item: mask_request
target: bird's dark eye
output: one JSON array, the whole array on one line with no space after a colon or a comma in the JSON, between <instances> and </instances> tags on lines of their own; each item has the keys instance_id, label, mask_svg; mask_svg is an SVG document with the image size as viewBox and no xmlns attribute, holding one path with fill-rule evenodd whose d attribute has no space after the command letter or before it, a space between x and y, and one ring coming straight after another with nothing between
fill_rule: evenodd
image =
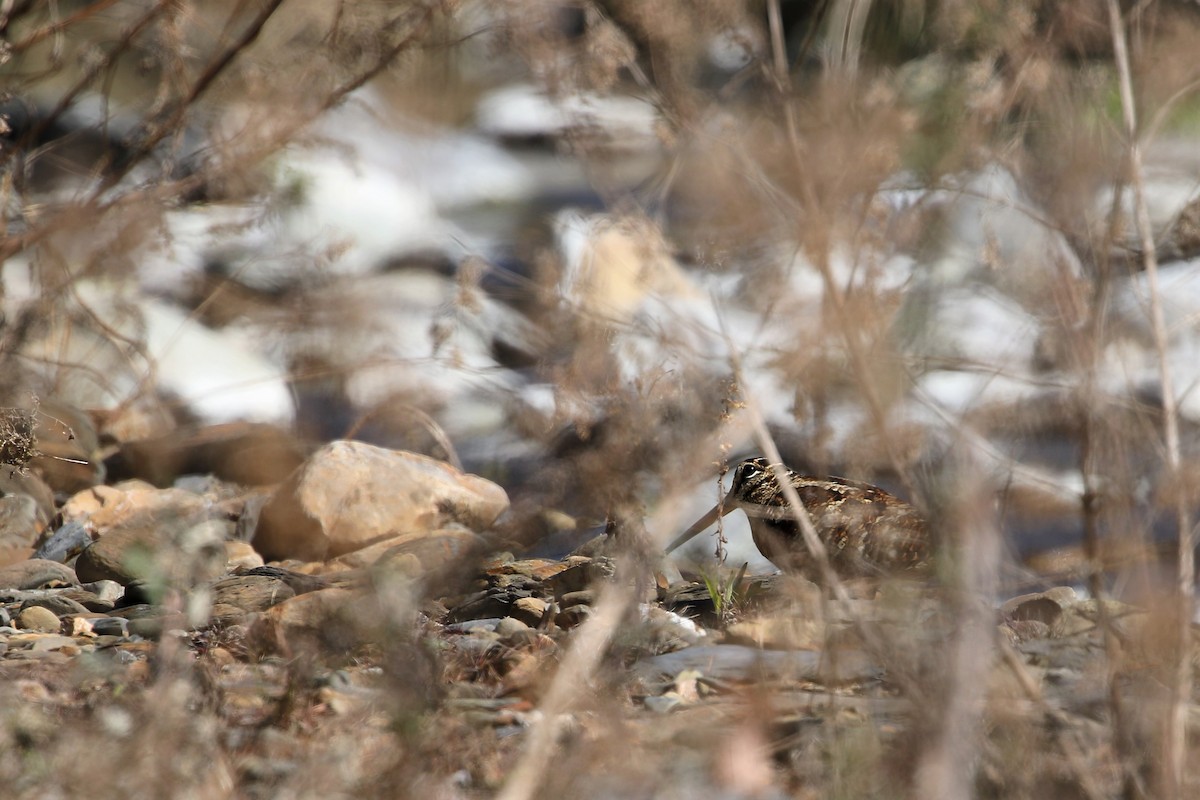
<instances>
[{"instance_id":1,"label":"bird's dark eye","mask_svg":"<svg viewBox=\"0 0 1200 800\"><path fill-rule=\"evenodd\" d=\"M765 461L760 458L745 460L739 464L734 472L732 484L735 487L757 480L767 469Z\"/></svg>"}]
</instances>

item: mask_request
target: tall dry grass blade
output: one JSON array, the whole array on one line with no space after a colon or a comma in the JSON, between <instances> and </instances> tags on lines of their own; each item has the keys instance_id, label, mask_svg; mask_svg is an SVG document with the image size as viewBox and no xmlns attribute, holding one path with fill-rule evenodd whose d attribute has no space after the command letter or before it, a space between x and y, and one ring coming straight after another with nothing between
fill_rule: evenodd
<instances>
[{"instance_id":1,"label":"tall dry grass blade","mask_svg":"<svg viewBox=\"0 0 1200 800\"><path fill-rule=\"evenodd\" d=\"M1124 23L1117 0L1107 0L1107 5L1128 150L1130 183L1133 189L1135 221L1142 251L1143 265L1147 279L1152 332L1160 375L1165 451L1169 479L1178 487L1182 472L1178 412L1168 355L1167 333L1159 281L1156 249L1146 198L1131 71ZM1186 715L1191 696L1192 681L1190 631L1194 599L1194 535L1191 525L1186 492L1176 491L1175 510L1178 529L1178 614L1174 683L1162 757L1162 790L1167 797L1180 797L1184 783L1186 754Z\"/></svg>"},{"instance_id":2,"label":"tall dry grass blade","mask_svg":"<svg viewBox=\"0 0 1200 800\"><path fill-rule=\"evenodd\" d=\"M895 472L913 502L920 508L921 500L910 481L901 456L887 432L887 414L879 383L873 376L867 351L860 329L859 321L849 309L847 294L834 275L830 260L833 243L826 234L816 232L797 221L797 232L801 241L807 238L813 241L810 257L820 276L833 327L845 345L853 372L887 456ZM783 109L788 143L800 197L796 208L798 221L817 213L824 205L812 180L807 177L806 165L813 154L806 152L799 131L797 104L792 96L792 80L788 72L782 32L782 17L777 0L768 3L768 21L771 33L772 65ZM852 0L839 4L830 25L841 31L841 36L860 39L870 3ZM854 79L857 53L839 52L839 75ZM789 192L778 192L778 200L787 197Z\"/></svg>"},{"instance_id":3,"label":"tall dry grass blade","mask_svg":"<svg viewBox=\"0 0 1200 800\"><path fill-rule=\"evenodd\" d=\"M856 78L862 54L865 25L872 5L870 0L838 0L833 4L830 22L830 42L832 69L851 79Z\"/></svg>"},{"instance_id":4,"label":"tall dry grass blade","mask_svg":"<svg viewBox=\"0 0 1200 800\"><path fill-rule=\"evenodd\" d=\"M1000 536L988 502L989 490L980 467L964 447L964 455L949 465L943 479L944 508L939 516L944 536L953 538L956 544L948 561L954 569L948 577L951 590L946 595L947 610L957 622L946 646L939 683L942 687L932 721L936 724L928 741L921 748L914 776L914 796L936 798L963 798L973 796L982 742L983 713L995 651L996 628L993 606L999 570Z\"/></svg>"},{"instance_id":5,"label":"tall dry grass blade","mask_svg":"<svg viewBox=\"0 0 1200 800\"><path fill-rule=\"evenodd\" d=\"M1118 686L1122 647L1106 601L1101 553L1101 518L1104 460L1098 440L1104 427L1098 382L1100 366L1100 344L1103 340L1106 316L1112 289L1112 265L1107 246L1117 240L1122 191L1114 191L1108 227L1097 261L1091 306L1083 336L1077 339L1078 358L1083 374L1077 398L1081 423L1079 438L1079 462L1083 483L1083 492L1079 499L1082 518L1084 552L1087 560L1087 587L1097 601L1097 621L1103 638L1105 662L1105 695L1108 702L1113 738L1116 743L1135 741L1130 729L1129 712ZM1121 758L1119 762L1125 786L1132 788L1137 780L1131 769L1131 759ZM1013 656L1011 648L1000 642L1007 662ZM1087 790L1086 771L1077 770L1082 784ZM1070 760L1071 752L1066 750L1068 738L1060 737Z\"/></svg>"},{"instance_id":6,"label":"tall dry grass blade","mask_svg":"<svg viewBox=\"0 0 1200 800\"><path fill-rule=\"evenodd\" d=\"M555 754L564 714L572 707L574 698L583 692L591 680L612 637L632 601L632 593L628 587L616 581L605 583L595 606L595 611L575 632L571 647L555 675L539 707L540 717L533 725L521 755L496 800L530 800L538 790ZM629 574L630 559L626 558L618 574Z\"/></svg>"}]
</instances>

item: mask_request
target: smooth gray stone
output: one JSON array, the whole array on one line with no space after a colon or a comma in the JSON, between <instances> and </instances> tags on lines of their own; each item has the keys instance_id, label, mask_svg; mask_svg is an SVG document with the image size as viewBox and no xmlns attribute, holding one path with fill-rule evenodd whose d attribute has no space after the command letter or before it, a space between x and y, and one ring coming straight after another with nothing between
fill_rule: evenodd
<instances>
[{"instance_id":1,"label":"smooth gray stone","mask_svg":"<svg viewBox=\"0 0 1200 800\"><path fill-rule=\"evenodd\" d=\"M531 627L521 620L510 617L505 617L499 621L493 631L502 637L506 637L520 633L526 633L532 631Z\"/></svg>"},{"instance_id":2,"label":"smooth gray stone","mask_svg":"<svg viewBox=\"0 0 1200 800\"><path fill-rule=\"evenodd\" d=\"M762 650L739 644L707 644L683 649L638 661L634 668L643 678L650 679L676 675L686 669L696 669L706 678L721 680L751 680L789 678L793 679L814 680L820 674L822 654L808 650Z\"/></svg>"},{"instance_id":3,"label":"smooth gray stone","mask_svg":"<svg viewBox=\"0 0 1200 800\"><path fill-rule=\"evenodd\" d=\"M143 618L155 618L167 613L163 607L144 603L140 603L115 610L109 613L110 617L124 618L129 620Z\"/></svg>"},{"instance_id":4,"label":"smooth gray stone","mask_svg":"<svg viewBox=\"0 0 1200 800\"><path fill-rule=\"evenodd\" d=\"M100 580L87 583L81 584L80 588L95 593L100 600L114 602L114 603L123 598L125 591L125 587L115 581L107 580Z\"/></svg>"},{"instance_id":5,"label":"smooth gray stone","mask_svg":"<svg viewBox=\"0 0 1200 800\"><path fill-rule=\"evenodd\" d=\"M59 617L72 614L88 613L88 609L80 603L65 597L50 594L42 597L30 598L24 601L21 606L21 610L35 606L45 608Z\"/></svg>"},{"instance_id":6,"label":"smooth gray stone","mask_svg":"<svg viewBox=\"0 0 1200 800\"><path fill-rule=\"evenodd\" d=\"M43 559L60 563L64 563L81 552L92 543L92 538L82 523L73 521L65 524L53 533L34 553L33 558Z\"/></svg>"},{"instance_id":7,"label":"smooth gray stone","mask_svg":"<svg viewBox=\"0 0 1200 800\"><path fill-rule=\"evenodd\" d=\"M129 634L140 636L147 639L159 639L163 634L166 628L164 615L155 617L142 617L136 618L130 621L127 629Z\"/></svg>"},{"instance_id":8,"label":"smooth gray stone","mask_svg":"<svg viewBox=\"0 0 1200 800\"><path fill-rule=\"evenodd\" d=\"M0 569L0 589L29 590L53 584L70 585L78 585L79 581L74 570L60 563L44 559L30 559Z\"/></svg>"},{"instance_id":9,"label":"smooth gray stone","mask_svg":"<svg viewBox=\"0 0 1200 800\"><path fill-rule=\"evenodd\" d=\"M445 626L445 631L453 633L468 633L473 630L479 630L494 631L498 625L501 618L497 617L491 617L452 623Z\"/></svg>"},{"instance_id":10,"label":"smooth gray stone","mask_svg":"<svg viewBox=\"0 0 1200 800\"><path fill-rule=\"evenodd\" d=\"M13 494L0 497L0 542L7 546L21 548L33 545L40 538L41 528L45 525L46 519L34 498L24 494Z\"/></svg>"},{"instance_id":11,"label":"smooth gray stone","mask_svg":"<svg viewBox=\"0 0 1200 800\"><path fill-rule=\"evenodd\" d=\"M109 617L105 618L98 618L91 620L92 631L99 636L111 635L114 636L127 637L129 634L129 624L128 620L117 617Z\"/></svg>"},{"instance_id":12,"label":"smooth gray stone","mask_svg":"<svg viewBox=\"0 0 1200 800\"><path fill-rule=\"evenodd\" d=\"M32 643L29 649L33 652L44 652L55 651L65 647L74 647L78 644L71 636L59 635L51 633L40 637Z\"/></svg>"}]
</instances>

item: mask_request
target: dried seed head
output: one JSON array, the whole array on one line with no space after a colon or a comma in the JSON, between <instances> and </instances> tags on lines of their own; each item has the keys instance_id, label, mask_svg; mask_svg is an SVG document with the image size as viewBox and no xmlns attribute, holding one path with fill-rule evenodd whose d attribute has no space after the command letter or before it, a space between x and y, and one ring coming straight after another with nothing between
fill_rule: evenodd
<instances>
[{"instance_id":1,"label":"dried seed head","mask_svg":"<svg viewBox=\"0 0 1200 800\"><path fill-rule=\"evenodd\" d=\"M11 408L0 408L0 463L19 467L23 467L38 454L35 433L35 410Z\"/></svg>"},{"instance_id":2,"label":"dried seed head","mask_svg":"<svg viewBox=\"0 0 1200 800\"><path fill-rule=\"evenodd\" d=\"M47 457L57 461L80 464L89 464L89 461L44 453L37 447L36 419L39 414L60 426L66 439L71 440L76 439L73 430L65 422L41 413L37 397L34 396L32 409L13 407L0 407L0 464L12 466L23 470L33 458Z\"/></svg>"}]
</instances>

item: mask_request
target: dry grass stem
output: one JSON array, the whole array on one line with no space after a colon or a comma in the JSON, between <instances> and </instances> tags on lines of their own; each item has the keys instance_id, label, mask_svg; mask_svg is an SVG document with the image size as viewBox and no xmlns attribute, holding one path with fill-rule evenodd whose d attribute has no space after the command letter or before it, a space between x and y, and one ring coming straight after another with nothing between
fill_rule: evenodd
<instances>
[{"instance_id":1,"label":"dry grass stem","mask_svg":"<svg viewBox=\"0 0 1200 800\"><path fill-rule=\"evenodd\" d=\"M532 726L521 753L498 796L498 800L532 800L555 758L559 738L566 724L564 716L572 711L578 697L586 693L621 621L630 611L633 596L628 586L614 580L605 586L596 602L595 611L575 633L569 651L558 668L538 709L538 718ZM619 574L629 575L634 563L626 557L621 565Z\"/></svg>"},{"instance_id":2,"label":"dry grass stem","mask_svg":"<svg viewBox=\"0 0 1200 800\"><path fill-rule=\"evenodd\" d=\"M1168 356L1169 345L1158 272L1157 251L1147 203L1135 103L1124 21L1116 0L1107 0L1128 153L1130 182L1133 188L1135 221L1142 252L1142 260L1147 279L1147 292L1153 341L1158 360L1165 446L1165 459L1170 481L1177 483L1183 474L1177 402ZM1187 751L1186 721L1192 698L1192 622L1195 612L1195 539L1186 492L1177 492L1175 510L1178 533L1177 624L1173 694L1163 754L1164 789L1168 797L1181 797L1186 779Z\"/></svg>"}]
</instances>

